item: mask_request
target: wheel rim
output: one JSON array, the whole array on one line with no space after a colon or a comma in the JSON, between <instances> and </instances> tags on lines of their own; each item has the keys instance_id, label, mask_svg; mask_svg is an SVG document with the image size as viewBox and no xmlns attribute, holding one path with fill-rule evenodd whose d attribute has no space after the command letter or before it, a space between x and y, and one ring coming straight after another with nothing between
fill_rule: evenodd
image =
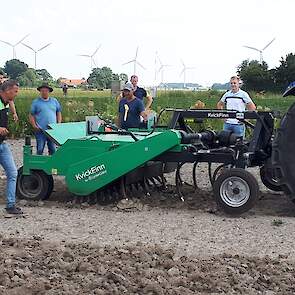
<instances>
[{"instance_id":1,"label":"wheel rim","mask_svg":"<svg viewBox=\"0 0 295 295\"><path fill-rule=\"evenodd\" d=\"M38 197L41 193L43 188L43 184L41 176L38 174L32 174L28 176L24 176L24 174L19 181L19 189L22 194L28 198L33 198L31 199Z\"/></svg>"},{"instance_id":2,"label":"wheel rim","mask_svg":"<svg viewBox=\"0 0 295 295\"><path fill-rule=\"evenodd\" d=\"M233 176L228 178L223 181L220 187L220 195L223 202L227 205L231 207L238 207L242 206L247 203L250 197L250 188L248 184L245 180L241 178L236 176Z\"/></svg>"}]
</instances>

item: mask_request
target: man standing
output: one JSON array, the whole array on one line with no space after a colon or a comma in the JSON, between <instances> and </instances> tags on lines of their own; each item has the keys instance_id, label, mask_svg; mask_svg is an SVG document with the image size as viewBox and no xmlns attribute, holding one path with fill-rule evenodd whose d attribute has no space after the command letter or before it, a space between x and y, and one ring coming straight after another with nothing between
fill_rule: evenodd
<instances>
[{"instance_id":1,"label":"man standing","mask_svg":"<svg viewBox=\"0 0 295 295\"><path fill-rule=\"evenodd\" d=\"M132 75L130 81L132 83L134 91L133 89L133 91L135 96L139 99L143 101L145 97L147 100L145 108L146 110L150 109L150 108L152 104L153 100L152 96L148 95L146 90L145 89L138 86L138 76L134 75Z\"/></svg>"},{"instance_id":2,"label":"man standing","mask_svg":"<svg viewBox=\"0 0 295 295\"><path fill-rule=\"evenodd\" d=\"M64 85L62 87L63 93L65 98L67 96L68 88L68 86L65 82Z\"/></svg>"},{"instance_id":3,"label":"man standing","mask_svg":"<svg viewBox=\"0 0 295 295\"><path fill-rule=\"evenodd\" d=\"M133 87L131 83L126 83L123 90L123 96L120 101L119 104L119 126L124 129L133 128L139 128L140 126L140 116L142 116L145 121L147 117L145 111L144 106L142 100L138 99L134 94L133 89Z\"/></svg>"},{"instance_id":4,"label":"man standing","mask_svg":"<svg viewBox=\"0 0 295 295\"><path fill-rule=\"evenodd\" d=\"M217 104L217 109L224 109L225 106L227 110L233 110L243 112L247 109L247 110L254 111L256 107L248 93L244 91L239 88L239 84L240 80L238 76L233 76L230 80L231 89L225 93ZM227 119L224 124L224 130L228 130L233 132L238 135L244 137L245 135L245 125L237 119Z\"/></svg>"},{"instance_id":5,"label":"man standing","mask_svg":"<svg viewBox=\"0 0 295 295\"><path fill-rule=\"evenodd\" d=\"M36 89L40 92L40 96L32 102L30 115L29 116L30 122L34 129L37 143L37 154L42 155L44 151L45 145L47 143L49 154L52 155L55 151L55 146L53 142L44 134L43 130L48 129L48 125L54 123L62 123L61 106L57 99L48 95L54 90L46 84L44 84Z\"/></svg>"},{"instance_id":6,"label":"man standing","mask_svg":"<svg viewBox=\"0 0 295 295\"><path fill-rule=\"evenodd\" d=\"M13 102L18 93L19 88L17 82L12 80L6 80L0 87L0 165L4 168L7 178L6 200L7 200L6 210L8 214L22 214L22 210L15 206L16 198L16 191L17 171L13 157L9 145L5 141L6 137L9 133L8 128L8 117L9 103Z\"/></svg>"}]
</instances>

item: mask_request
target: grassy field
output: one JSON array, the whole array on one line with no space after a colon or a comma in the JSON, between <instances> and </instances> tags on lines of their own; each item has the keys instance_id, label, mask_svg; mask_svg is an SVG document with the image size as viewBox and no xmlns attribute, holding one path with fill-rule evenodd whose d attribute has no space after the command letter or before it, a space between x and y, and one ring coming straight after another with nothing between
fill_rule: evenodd
<instances>
[{"instance_id":1,"label":"grassy field","mask_svg":"<svg viewBox=\"0 0 295 295\"><path fill-rule=\"evenodd\" d=\"M116 99L111 97L111 91L88 91L76 89L69 89L67 98L64 98L61 89L55 89L52 95L58 98L62 105L63 109L63 120L67 122L84 120L85 116L98 114L102 117L107 119L114 120L117 115L117 103ZM201 91L197 92L189 91L158 91L158 94L153 103L153 109L157 112L166 107L175 108L190 108L199 100L204 103L206 108L214 108L222 93L217 91ZM28 122L28 115L32 100L38 96L38 91L33 89L21 89L20 93L15 102L20 121L16 124L13 122L10 123L10 132L12 137L21 137L32 132L31 128ZM260 110L278 110L285 112L288 108L295 100L295 98L282 98L281 96L272 94L259 95L251 92L251 96ZM221 121L212 120L208 123L210 128L221 128Z\"/></svg>"}]
</instances>

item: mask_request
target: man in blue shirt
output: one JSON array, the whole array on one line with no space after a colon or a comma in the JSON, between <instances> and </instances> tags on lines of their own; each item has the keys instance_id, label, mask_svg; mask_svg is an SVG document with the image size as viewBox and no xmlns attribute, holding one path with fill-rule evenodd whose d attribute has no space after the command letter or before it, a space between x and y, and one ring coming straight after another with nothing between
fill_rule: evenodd
<instances>
[{"instance_id":1,"label":"man in blue shirt","mask_svg":"<svg viewBox=\"0 0 295 295\"><path fill-rule=\"evenodd\" d=\"M143 101L144 101L144 97L147 100L145 108L146 110L150 109L150 108L152 104L153 100L152 96L148 95L146 90L143 88L138 86L138 76L134 75L132 75L130 81L133 86L133 91L135 96L139 99Z\"/></svg>"},{"instance_id":2,"label":"man in blue shirt","mask_svg":"<svg viewBox=\"0 0 295 295\"><path fill-rule=\"evenodd\" d=\"M140 116L142 116L145 121L147 117L146 115L144 106L142 100L138 99L134 94L133 89L133 87L131 83L126 83L123 90L123 99L122 97L119 103L119 125L122 129L135 128L139 128L140 126Z\"/></svg>"},{"instance_id":3,"label":"man in blue shirt","mask_svg":"<svg viewBox=\"0 0 295 295\"><path fill-rule=\"evenodd\" d=\"M53 142L44 134L43 130L48 129L48 125L54 123L61 123L62 119L61 110L61 106L57 99L48 95L54 90L46 84L44 84L36 89L40 92L40 96L32 102L30 115L29 116L30 121L34 129L37 143L37 154L42 155L44 151L45 145L47 143L49 155L52 155L55 151L55 146Z\"/></svg>"},{"instance_id":4,"label":"man in blue shirt","mask_svg":"<svg viewBox=\"0 0 295 295\"><path fill-rule=\"evenodd\" d=\"M236 110L234 111L244 112L247 108L247 110L254 111L256 107L248 93L240 89L239 86L240 79L236 76L232 76L230 80L231 89L225 93L217 104L217 108L219 109ZM228 130L242 137L246 136L245 135L245 125L237 119L227 119L224 124L224 130Z\"/></svg>"}]
</instances>

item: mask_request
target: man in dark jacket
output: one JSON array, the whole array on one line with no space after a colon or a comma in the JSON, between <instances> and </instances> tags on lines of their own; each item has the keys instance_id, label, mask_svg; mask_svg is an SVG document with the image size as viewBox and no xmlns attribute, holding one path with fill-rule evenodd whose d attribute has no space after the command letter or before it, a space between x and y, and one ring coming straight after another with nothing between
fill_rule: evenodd
<instances>
[{"instance_id":1,"label":"man in dark jacket","mask_svg":"<svg viewBox=\"0 0 295 295\"><path fill-rule=\"evenodd\" d=\"M8 214L22 214L22 210L15 206L16 198L16 191L17 171L15 163L9 145L5 142L6 138L9 133L8 128L8 123L9 103L13 102L18 93L19 88L17 82L12 80L6 80L0 87L0 164L5 171L7 178L6 200L7 200L6 210Z\"/></svg>"}]
</instances>

